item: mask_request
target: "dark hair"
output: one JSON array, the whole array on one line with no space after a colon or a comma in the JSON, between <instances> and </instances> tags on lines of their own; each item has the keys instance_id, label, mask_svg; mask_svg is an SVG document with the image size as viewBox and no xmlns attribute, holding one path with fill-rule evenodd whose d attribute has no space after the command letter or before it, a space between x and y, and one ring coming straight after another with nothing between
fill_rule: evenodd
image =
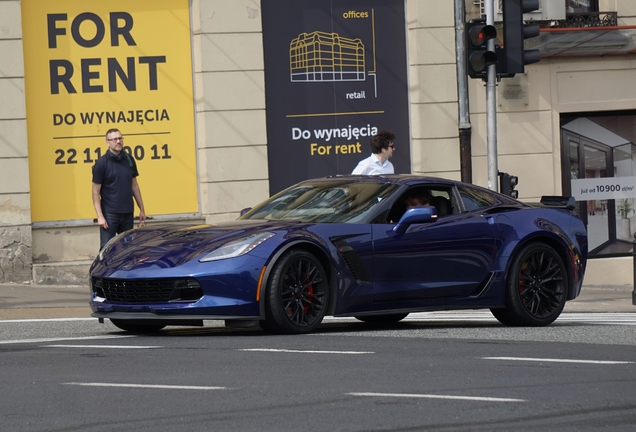
<instances>
[{"instance_id":1,"label":"dark hair","mask_svg":"<svg viewBox=\"0 0 636 432\"><path fill-rule=\"evenodd\" d=\"M376 135L372 136L370 141L372 153L377 154L381 153L383 149L389 147L390 143L394 141L395 135L392 131L388 130L380 130Z\"/></svg>"},{"instance_id":2,"label":"dark hair","mask_svg":"<svg viewBox=\"0 0 636 432\"><path fill-rule=\"evenodd\" d=\"M121 133L119 129L115 128L111 128L113 129L110 129L106 132L105 137L107 140L110 133L119 132Z\"/></svg>"},{"instance_id":3,"label":"dark hair","mask_svg":"<svg viewBox=\"0 0 636 432\"><path fill-rule=\"evenodd\" d=\"M431 193L427 189L417 188L415 189L411 189L407 191L403 198L405 202L410 199L417 199L421 204L419 205L425 205L427 204L431 205L433 198Z\"/></svg>"}]
</instances>

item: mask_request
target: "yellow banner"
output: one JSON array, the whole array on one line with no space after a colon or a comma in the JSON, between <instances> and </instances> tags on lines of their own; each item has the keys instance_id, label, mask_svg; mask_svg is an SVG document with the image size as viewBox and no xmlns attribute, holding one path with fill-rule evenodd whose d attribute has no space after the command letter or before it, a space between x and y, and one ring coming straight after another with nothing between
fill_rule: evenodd
<instances>
[{"instance_id":1,"label":"yellow banner","mask_svg":"<svg viewBox=\"0 0 636 432\"><path fill-rule=\"evenodd\" d=\"M105 132L113 127L119 129L125 138L125 149L135 157L140 174L138 178L147 215L198 213L198 202L189 5L187 0L175 0L87 2L82 0L21 0L22 7L26 100L32 218L33 222L91 219L96 217L91 198L92 167L98 157L106 153Z\"/></svg>"}]
</instances>

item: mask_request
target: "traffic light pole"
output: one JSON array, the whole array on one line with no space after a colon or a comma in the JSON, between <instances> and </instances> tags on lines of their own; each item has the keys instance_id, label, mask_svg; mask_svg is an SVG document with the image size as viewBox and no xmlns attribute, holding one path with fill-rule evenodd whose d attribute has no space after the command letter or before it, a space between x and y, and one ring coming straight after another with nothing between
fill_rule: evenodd
<instances>
[{"instance_id":1,"label":"traffic light pole","mask_svg":"<svg viewBox=\"0 0 636 432\"><path fill-rule=\"evenodd\" d=\"M471 140L472 126L470 120L470 110L468 100L468 77L466 73L467 62L464 53L466 51L465 12L465 0L454 0L456 39L456 46L457 60L456 71L457 71L459 103L458 102L459 126L460 162L461 180L467 183L472 183L472 159Z\"/></svg>"},{"instance_id":2,"label":"traffic light pole","mask_svg":"<svg viewBox=\"0 0 636 432\"><path fill-rule=\"evenodd\" d=\"M502 192L503 187L499 183L497 136L497 115L496 92L498 78L513 78L518 73L524 73L524 65L539 62L541 55L539 50L524 50L524 40L540 35L540 28L538 24L526 24L523 14L540 8L539 0L501 0L504 26L503 47L494 45L498 31L494 26L494 0L483 0L486 18L472 19L464 25L464 38L459 31L458 44L465 43L464 55L460 54L460 61L465 61L465 71L470 78L483 80L486 84L487 146L488 186L490 190ZM506 174L502 179L509 183L508 193L512 196L518 193L513 188L517 183L517 177ZM464 66L460 67L458 62L458 70L463 70ZM462 180L465 175L462 170ZM458 45L458 52L462 51Z\"/></svg>"},{"instance_id":3,"label":"traffic light pole","mask_svg":"<svg viewBox=\"0 0 636 432\"><path fill-rule=\"evenodd\" d=\"M496 70L496 64L488 66L487 73L486 93L487 115L487 148L488 170L488 188L494 191L498 191L498 173L497 150L496 88L497 83ZM485 0L486 25L494 25L494 0ZM495 52L495 42L493 38L487 41L489 51Z\"/></svg>"}]
</instances>

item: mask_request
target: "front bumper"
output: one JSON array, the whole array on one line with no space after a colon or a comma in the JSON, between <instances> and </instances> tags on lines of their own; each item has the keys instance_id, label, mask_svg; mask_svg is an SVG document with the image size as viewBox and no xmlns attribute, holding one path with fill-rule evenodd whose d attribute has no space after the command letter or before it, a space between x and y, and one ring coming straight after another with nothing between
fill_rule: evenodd
<instances>
[{"instance_id":1,"label":"front bumper","mask_svg":"<svg viewBox=\"0 0 636 432\"><path fill-rule=\"evenodd\" d=\"M259 304L255 300L247 302L243 300L205 295L195 302L168 302L145 304L147 303L130 303L112 302L97 296L93 293L90 304L92 311L92 316L99 318L132 319L160 319L164 320L189 319L203 319L207 320L224 319L234 319L259 318Z\"/></svg>"},{"instance_id":2,"label":"front bumper","mask_svg":"<svg viewBox=\"0 0 636 432\"><path fill-rule=\"evenodd\" d=\"M246 255L238 258L203 266L199 263L191 263L178 267L159 268L151 267L140 269L110 271L104 268L95 269L91 275L91 299L89 303L94 317L101 318L128 319L242 319L259 317L260 311L257 295L258 279L264 260Z\"/></svg>"},{"instance_id":3,"label":"front bumper","mask_svg":"<svg viewBox=\"0 0 636 432\"><path fill-rule=\"evenodd\" d=\"M174 321L176 326L178 322L198 320L261 320L260 316L239 316L217 315L198 315L194 314L190 315L160 315L150 312L94 312L90 315L95 318L110 319L137 320L149 320Z\"/></svg>"}]
</instances>

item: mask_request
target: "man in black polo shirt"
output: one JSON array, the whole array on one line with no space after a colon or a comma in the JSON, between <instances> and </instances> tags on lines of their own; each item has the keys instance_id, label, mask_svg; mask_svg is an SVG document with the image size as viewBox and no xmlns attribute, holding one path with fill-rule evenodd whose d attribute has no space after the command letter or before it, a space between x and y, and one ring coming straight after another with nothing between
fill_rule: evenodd
<instances>
[{"instance_id":1,"label":"man in black polo shirt","mask_svg":"<svg viewBox=\"0 0 636 432\"><path fill-rule=\"evenodd\" d=\"M107 242L117 234L133 228L134 222L134 198L140 210L139 218L140 222L145 222L146 216L139 186L137 180L138 172L134 158L123 151L124 138L118 129L110 129L106 134L106 141L108 148L105 154L97 160L92 170L92 198L100 229L100 250L105 246Z\"/></svg>"}]
</instances>

